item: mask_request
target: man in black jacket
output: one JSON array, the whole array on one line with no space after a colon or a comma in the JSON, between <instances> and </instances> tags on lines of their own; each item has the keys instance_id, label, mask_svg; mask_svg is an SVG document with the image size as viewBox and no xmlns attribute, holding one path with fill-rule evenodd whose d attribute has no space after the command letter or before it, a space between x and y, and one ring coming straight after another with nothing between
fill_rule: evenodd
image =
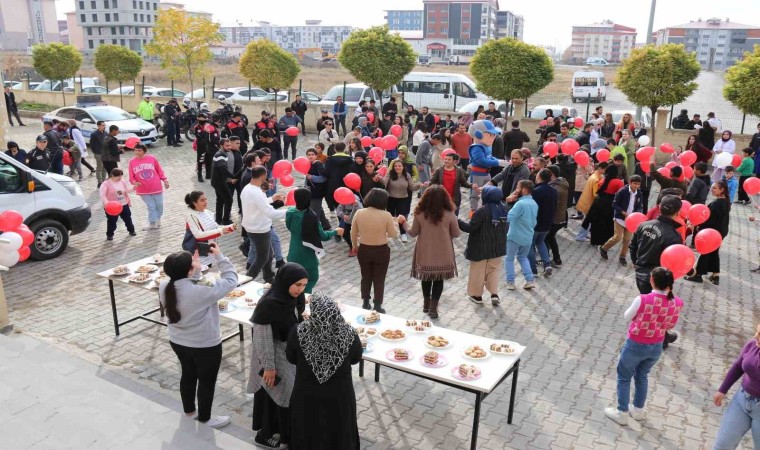
<instances>
[{"instance_id":1,"label":"man in black jacket","mask_svg":"<svg viewBox=\"0 0 760 450\"><path fill-rule=\"evenodd\" d=\"M497 109L496 110L495 102L489 102L488 105L488 109L486 112L486 114L491 116L495 119L502 118L501 112ZM528 143L529 139L525 141Z\"/></svg>"},{"instance_id":2,"label":"man in black jacket","mask_svg":"<svg viewBox=\"0 0 760 450\"><path fill-rule=\"evenodd\" d=\"M686 200L693 204L705 204L712 183L709 175L706 175L708 167L706 163L702 162L699 162L694 165L694 177L688 186L685 196Z\"/></svg>"},{"instance_id":3,"label":"man in black jacket","mask_svg":"<svg viewBox=\"0 0 760 450\"><path fill-rule=\"evenodd\" d=\"M102 149L105 136L105 121L98 121L96 125L97 129L91 134L89 144L96 161L96 169L97 187L99 188L103 181L109 177L102 162Z\"/></svg>"},{"instance_id":4,"label":"man in black jacket","mask_svg":"<svg viewBox=\"0 0 760 450\"><path fill-rule=\"evenodd\" d=\"M240 151L244 153L248 150L248 143L250 140L250 136L246 126L241 117L243 115L239 112L234 112L231 117L231 120L226 124L224 129L222 132L222 137L229 138L233 136L238 137L240 144Z\"/></svg>"},{"instance_id":5,"label":"man in black jacket","mask_svg":"<svg viewBox=\"0 0 760 450\"><path fill-rule=\"evenodd\" d=\"M163 109L165 128L168 146L179 147L181 146L177 139L177 128L176 130L177 123L175 119L180 113L178 106L175 106L175 103L170 100L164 107Z\"/></svg>"},{"instance_id":6,"label":"man in black jacket","mask_svg":"<svg viewBox=\"0 0 760 450\"><path fill-rule=\"evenodd\" d=\"M10 87L5 87L4 90L6 107L9 121L11 126L14 126L12 115L14 115L19 123L20 126L26 126L22 122L20 118L18 113L18 109L15 98L15 94L11 91Z\"/></svg>"},{"instance_id":7,"label":"man in black jacket","mask_svg":"<svg viewBox=\"0 0 760 450\"><path fill-rule=\"evenodd\" d=\"M508 132L504 133L503 138L506 146L505 149L506 152L510 152L515 149L522 149L525 143L530 142L530 138L526 133L519 129L520 124L519 120L513 120L511 123L512 129Z\"/></svg>"},{"instance_id":8,"label":"man in black jacket","mask_svg":"<svg viewBox=\"0 0 760 450\"><path fill-rule=\"evenodd\" d=\"M254 144L253 149L257 150L265 148L269 150L271 157L270 163L266 165L271 169L274 163L282 159L283 159L283 151L279 140L274 137L271 131L267 130L262 130L259 134L259 140Z\"/></svg>"},{"instance_id":9,"label":"man in black jacket","mask_svg":"<svg viewBox=\"0 0 760 450\"><path fill-rule=\"evenodd\" d=\"M688 112L686 109L681 109L680 114L672 119L671 124L673 129L687 129L686 126L689 121ZM692 128L693 130L693 125Z\"/></svg>"},{"instance_id":10,"label":"man in black jacket","mask_svg":"<svg viewBox=\"0 0 760 450\"><path fill-rule=\"evenodd\" d=\"M576 142L581 146L586 145L590 147L591 146L590 139L591 131L594 125L593 123L589 122L584 125L582 129L576 136Z\"/></svg>"},{"instance_id":11,"label":"man in black jacket","mask_svg":"<svg viewBox=\"0 0 760 450\"><path fill-rule=\"evenodd\" d=\"M50 155L46 147L48 143L47 137L44 135L39 135L36 139L36 146L34 149L27 153L25 163L29 167L34 170L47 171L50 169L50 162L51 160Z\"/></svg>"},{"instance_id":12,"label":"man in black jacket","mask_svg":"<svg viewBox=\"0 0 760 450\"><path fill-rule=\"evenodd\" d=\"M398 109L395 97L390 97L389 102L382 106L382 112L383 116L389 115L391 123L395 120L395 117L398 112Z\"/></svg>"},{"instance_id":13,"label":"man in black jacket","mask_svg":"<svg viewBox=\"0 0 760 450\"><path fill-rule=\"evenodd\" d=\"M424 106L422 109L422 114L419 120L423 120L427 127L428 133L433 133L436 124L434 115L430 113L428 107Z\"/></svg>"},{"instance_id":14,"label":"man in black jacket","mask_svg":"<svg viewBox=\"0 0 760 450\"><path fill-rule=\"evenodd\" d=\"M297 94L294 102L290 105L292 109L295 113L301 120L302 132L304 136L306 135L305 126L305 114L308 109L307 105L302 99L301 95Z\"/></svg>"},{"instance_id":15,"label":"man in black jacket","mask_svg":"<svg viewBox=\"0 0 760 450\"><path fill-rule=\"evenodd\" d=\"M490 182L496 187L502 181L502 192L510 208L519 198L518 183L522 180L528 180L530 175L530 171L528 167L523 161L523 156L520 150L514 149L511 153L510 163L505 166L502 172L492 178Z\"/></svg>"},{"instance_id":16,"label":"man in black jacket","mask_svg":"<svg viewBox=\"0 0 760 450\"><path fill-rule=\"evenodd\" d=\"M528 254L528 259L534 275L537 275L537 265L535 253L536 247L543 263L544 271L543 273L544 277L549 277L552 273L551 261L545 240L551 229L557 206L557 191L549 185L552 177L552 172L547 169L543 169L538 172L536 179L536 186L533 191L532 196L538 207L537 221L534 230L533 243L530 248Z\"/></svg>"},{"instance_id":17,"label":"man in black jacket","mask_svg":"<svg viewBox=\"0 0 760 450\"><path fill-rule=\"evenodd\" d=\"M53 122L47 120L43 122L44 135L47 137L47 149L50 154L51 161L50 162L50 171L59 174L63 174L63 163L62 161L63 157L61 140L59 134L55 131Z\"/></svg>"},{"instance_id":18,"label":"man in black jacket","mask_svg":"<svg viewBox=\"0 0 760 450\"><path fill-rule=\"evenodd\" d=\"M694 114L692 119L687 122L684 127L684 129L690 130L694 130L696 125L702 126L702 123L700 114Z\"/></svg>"},{"instance_id":19,"label":"man in black jacket","mask_svg":"<svg viewBox=\"0 0 760 450\"><path fill-rule=\"evenodd\" d=\"M242 215L242 208L240 194L244 186L240 182L245 168L243 164L243 154L241 150L241 142L240 138L236 136L229 137L230 145L230 152L228 153L228 157L233 159L233 178L237 181L229 186L231 193L237 200L239 210L238 211L239 215Z\"/></svg>"},{"instance_id":20,"label":"man in black jacket","mask_svg":"<svg viewBox=\"0 0 760 450\"><path fill-rule=\"evenodd\" d=\"M211 184L216 193L216 200L215 219L218 224L223 225L228 225L232 223L230 217L233 200L231 185L233 188L237 181L234 177L234 172L235 158L230 154L231 148L231 142L226 138L222 140L222 149L216 152L213 158L213 162Z\"/></svg>"}]
</instances>

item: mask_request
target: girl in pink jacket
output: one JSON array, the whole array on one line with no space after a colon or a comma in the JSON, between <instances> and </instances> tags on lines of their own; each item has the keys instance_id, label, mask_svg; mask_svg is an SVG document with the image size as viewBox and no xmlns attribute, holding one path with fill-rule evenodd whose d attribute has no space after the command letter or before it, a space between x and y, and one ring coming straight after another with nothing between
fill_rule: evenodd
<instances>
[{"instance_id":1,"label":"girl in pink jacket","mask_svg":"<svg viewBox=\"0 0 760 450\"><path fill-rule=\"evenodd\" d=\"M122 179L123 175L123 171L118 168L114 168L111 172L111 176L101 184L99 189L101 201L105 207L105 204L111 201L118 201L122 206L122 212L118 215L110 215L106 212L107 220L107 240L112 241L117 225L118 218L121 217L125 224L130 236L136 236L135 229L131 217L131 212L130 208L131 202L128 193L134 190L130 183Z\"/></svg>"},{"instance_id":2,"label":"girl in pink jacket","mask_svg":"<svg viewBox=\"0 0 760 450\"><path fill-rule=\"evenodd\" d=\"M136 189L136 193L140 196L147 206L149 224L142 230L148 230L155 229L160 227L160 222L163 212L163 188L169 189L169 184L165 175L157 159L151 155L147 155L147 147L142 144L137 144L134 149L134 153L135 157L129 162L129 179Z\"/></svg>"}]
</instances>

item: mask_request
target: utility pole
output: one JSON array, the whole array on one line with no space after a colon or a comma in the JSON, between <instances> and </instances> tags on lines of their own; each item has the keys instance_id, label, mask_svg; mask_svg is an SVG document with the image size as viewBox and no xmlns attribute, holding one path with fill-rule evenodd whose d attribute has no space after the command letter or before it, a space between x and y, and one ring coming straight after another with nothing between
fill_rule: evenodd
<instances>
[{"instance_id":1,"label":"utility pole","mask_svg":"<svg viewBox=\"0 0 760 450\"><path fill-rule=\"evenodd\" d=\"M651 0L650 12L648 26L647 31L646 44L650 44L654 42L653 33L653 25L656 7L656 0ZM637 105L636 112L636 117L639 121L641 119L642 107ZM651 119L654 120L654 118Z\"/></svg>"}]
</instances>

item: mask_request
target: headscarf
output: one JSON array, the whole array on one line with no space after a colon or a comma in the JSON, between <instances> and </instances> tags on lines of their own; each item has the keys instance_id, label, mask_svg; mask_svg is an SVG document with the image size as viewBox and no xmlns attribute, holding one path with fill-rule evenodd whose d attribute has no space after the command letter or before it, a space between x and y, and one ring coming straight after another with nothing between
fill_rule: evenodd
<instances>
[{"instance_id":1,"label":"headscarf","mask_svg":"<svg viewBox=\"0 0 760 450\"><path fill-rule=\"evenodd\" d=\"M359 174L364 170L363 167L368 157L368 153L362 150L354 152L352 157L353 161L351 166L350 171L354 173ZM355 158L359 157L363 158L363 162L361 165L356 163Z\"/></svg>"},{"instance_id":2,"label":"headscarf","mask_svg":"<svg viewBox=\"0 0 760 450\"><path fill-rule=\"evenodd\" d=\"M600 150L605 148L607 144L606 140L604 139L596 139L592 144L591 150L591 154L595 154Z\"/></svg>"},{"instance_id":3,"label":"headscarf","mask_svg":"<svg viewBox=\"0 0 760 450\"><path fill-rule=\"evenodd\" d=\"M500 188L490 185L486 185L481 192L481 197L484 207L490 207L492 225L497 225L501 222L506 220L508 212L506 205L502 202L504 195Z\"/></svg>"},{"instance_id":4,"label":"headscarf","mask_svg":"<svg viewBox=\"0 0 760 450\"><path fill-rule=\"evenodd\" d=\"M728 130L724 130L721 135L721 140L724 142L728 142L732 137L732 132ZM723 134L725 134L726 133L730 134L729 135L728 139L723 138Z\"/></svg>"},{"instance_id":5,"label":"headscarf","mask_svg":"<svg viewBox=\"0 0 760 450\"><path fill-rule=\"evenodd\" d=\"M305 188L300 188L295 190L294 194L295 204L295 208L299 211L304 211L301 227L301 238L303 246L312 249L315 253L318 259L321 259L325 254L319 232L319 221L315 212L310 209L311 199L311 192Z\"/></svg>"},{"instance_id":6,"label":"headscarf","mask_svg":"<svg viewBox=\"0 0 760 450\"><path fill-rule=\"evenodd\" d=\"M310 318L297 326L297 334L300 346L306 360L319 383L322 384L329 380L341 366L347 356L356 336L354 329L350 324L346 323L333 299L323 292L316 292L312 295Z\"/></svg>"},{"instance_id":7,"label":"headscarf","mask_svg":"<svg viewBox=\"0 0 760 450\"><path fill-rule=\"evenodd\" d=\"M305 309L305 297L303 293L297 297L292 297L289 292L289 288L298 281L308 277L308 272L298 263L287 263L278 270L271 287L261 298L250 320L253 324L264 325L271 325L273 338L286 343L291 328L302 320L302 314Z\"/></svg>"},{"instance_id":8,"label":"headscarf","mask_svg":"<svg viewBox=\"0 0 760 450\"><path fill-rule=\"evenodd\" d=\"M624 187L624 182L620 179L616 178L611 180L610 181L604 191L605 193L613 195L617 193L620 189Z\"/></svg>"},{"instance_id":9,"label":"headscarf","mask_svg":"<svg viewBox=\"0 0 760 450\"><path fill-rule=\"evenodd\" d=\"M468 129L473 120L473 116L472 113L468 112L465 112L462 116L462 117L459 121L459 123L463 123Z\"/></svg>"}]
</instances>

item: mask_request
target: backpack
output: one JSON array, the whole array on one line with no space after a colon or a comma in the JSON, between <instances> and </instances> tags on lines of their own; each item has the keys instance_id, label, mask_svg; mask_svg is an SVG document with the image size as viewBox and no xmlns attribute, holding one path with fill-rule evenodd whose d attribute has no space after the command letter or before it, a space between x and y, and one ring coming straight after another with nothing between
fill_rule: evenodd
<instances>
[{"instance_id":1,"label":"backpack","mask_svg":"<svg viewBox=\"0 0 760 450\"><path fill-rule=\"evenodd\" d=\"M182 249L188 252L193 253L197 250L197 241L189 228L186 228L182 243ZM196 225L202 230L204 229L201 224L196 221ZM193 217L192 220L196 220Z\"/></svg>"}]
</instances>

